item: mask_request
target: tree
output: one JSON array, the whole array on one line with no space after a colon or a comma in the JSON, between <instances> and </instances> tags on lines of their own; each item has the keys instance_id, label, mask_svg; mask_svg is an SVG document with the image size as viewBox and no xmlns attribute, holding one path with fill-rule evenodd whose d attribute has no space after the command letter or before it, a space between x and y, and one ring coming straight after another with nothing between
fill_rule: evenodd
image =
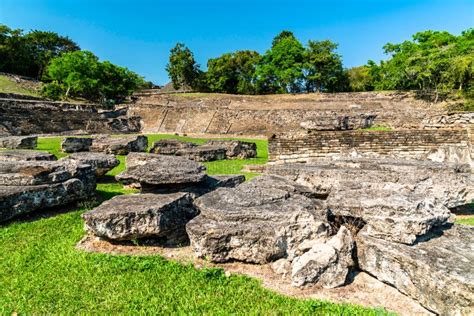
<instances>
[{"instance_id":1,"label":"tree","mask_svg":"<svg viewBox=\"0 0 474 316\"><path fill-rule=\"evenodd\" d=\"M333 92L346 90L346 76L342 64L341 56L336 53L335 51L339 45L328 40L320 41L315 41L309 40L305 53L305 62L304 66L306 90L308 92Z\"/></svg>"},{"instance_id":2,"label":"tree","mask_svg":"<svg viewBox=\"0 0 474 316\"><path fill-rule=\"evenodd\" d=\"M32 56L32 62L34 66L32 70L35 74L37 78L41 78L44 70L51 59L58 56L62 53L67 52L76 51L80 49L77 44L67 37L61 36L54 32L48 32L35 30L25 35L25 39L29 46Z\"/></svg>"},{"instance_id":3,"label":"tree","mask_svg":"<svg viewBox=\"0 0 474 316\"><path fill-rule=\"evenodd\" d=\"M262 58L260 63L257 67L255 77L256 77L257 91L260 93L283 93L287 92L296 93L302 91L302 85L304 77L303 70L305 50L301 43L297 40L291 32L283 31L274 38L272 48L266 52Z\"/></svg>"},{"instance_id":4,"label":"tree","mask_svg":"<svg viewBox=\"0 0 474 316\"><path fill-rule=\"evenodd\" d=\"M237 94L251 94L255 93L255 87L253 83L253 79L257 65L260 59L260 55L256 52L252 51L236 51L238 52L224 54L218 58L210 59L208 62L208 70L206 74L206 83L210 91Z\"/></svg>"},{"instance_id":5,"label":"tree","mask_svg":"<svg viewBox=\"0 0 474 316\"><path fill-rule=\"evenodd\" d=\"M30 75L31 56L30 47L26 45L26 41L23 35L23 31L19 29L14 30L5 25L0 24L0 71L10 73L27 76Z\"/></svg>"},{"instance_id":6,"label":"tree","mask_svg":"<svg viewBox=\"0 0 474 316\"><path fill-rule=\"evenodd\" d=\"M181 43L177 43L175 47L171 49L170 53L169 62L166 67L166 69L175 89L179 89L184 86L192 87L193 88L199 85L199 80L201 76L201 72L198 65L195 60L193 54L190 49Z\"/></svg>"},{"instance_id":7,"label":"tree","mask_svg":"<svg viewBox=\"0 0 474 316\"><path fill-rule=\"evenodd\" d=\"M54 98L82 97L94 101L105 103L110 100L117 101L129 95L141 87L144 83L143 78L125 68L114 65L109 62L100 62L94 54L88 51L75 51L62 54L58 57L52 59L47 69L45 74L51 82L45 85L43 91L45 95Z\"/></svg>"},{"instance_id":8,"label":"tree","mask_svg":"<svg viewBox=\"0 0 474 316\"><path fill-rule=\"evenodd\" d=\"M350 90L355 92L370 91L374 90L373 83L374 80L372 76L370 66L360 66L351 68L347 70L347 75L348 77Z\"/></svg>"}]
</instances>

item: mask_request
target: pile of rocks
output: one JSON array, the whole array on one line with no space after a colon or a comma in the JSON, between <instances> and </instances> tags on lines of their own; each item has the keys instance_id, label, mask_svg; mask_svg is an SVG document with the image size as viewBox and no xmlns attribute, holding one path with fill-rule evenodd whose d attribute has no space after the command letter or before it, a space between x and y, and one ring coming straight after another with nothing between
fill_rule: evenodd
<instances>
[{"instance_id":1,"label":"pile of rocks","mask_svg":"<svg viewBox=\"0 0 474 316\"><path fill-rule=\"evenodd\" d=\"M136 136L131 135L127 136L113 137L109 135L101 135L93 138L73 137L68 137L64 138L61 144L62 151L69 153L93 151L91 152L99 152L108 154L125 155L131 152L143 152L147 151L148 141L147 137L142 135Z\"/></svg>"},{"instance_id":2,"label":"pile of rocks","mask_svg":"<svg viewBox=\"0 0 474 316\"><path fill-rule=\"evenodd\" d=\"M35 149L37 146L37 136L7 136L9 137L4 137L0 138L0 148L15 149Z\"/></svg>"},{"instance_id":3,"label":"pile of rocks","mask_svg":"<svg viewBox=\"0 0 474 316\"><path fill-rule=\"evenodd\" d=\"M14 156L10 161L0 161L0 222L6 221L19 215L33 212L40 209L69 204L69 203L91 198L95 193L96 182L93 168L89 165L85 165L75 161L68 161L62 160L58 161L48 160L44 160L42 154L37 155L38 160L34 160L34 154L28 155L29 161L21 160Z\"/></svg>"},{"instance_id":4,"label":"pile of rocks","mask_svg":"<svg viewBox=\"0 0 474 316\"><path fill-rule=\"evenodd\" d=\"M325 199L331 222L350 223L360 230L355 238L357 253L356 259L360 269L395 287L401 292L417 300L429 310L442 314L468 313L474 309L474 227L452 225L453 217L448 208L472 202L474 197L474 178L470 169L465 166L446 165L424 161L364 160L321 161L308 164L289 164L269 167L267 172L284 175L302 185L307 185L319 197Z\"/></svg>"},{"instance_id":5,"label":"pile of rocks","mask_svg":"<svg viewBox=\"0 0 474 316\"><path fill-rule=\"evenodd\" d=\"M206 175L204 166L194 161L181 157L142 153L130 153L127 157L127 170L116 177L117 180L127 184L138 184L141 188L141 194L114 197L93 210L83 215L86 225L86 229L90 234L103 238L122 241L149 238L167 245L173 245L185 243L188 239L185 229L186 223L198 214L192 202L195 198L220 187L232 187L244 181L244 176L215 176L211 177Z\"/></svg>"},{"instance_id":6,"label":"pile of rocks","mask_svg":"<svg viewBox=\"0 0 474 316\"><path fill-rule=\"evenodd\" d=\"M202 145L198 145L190 142L185 142L172 139L161 140L154 143L150 151L152 153L156 153L164 155L169 155L182 156L199 162L229 159L245 159L257 157L256 145L255 143L230 140L231 141L217 140L209 141Z\"/></svg>"}]
</instances>

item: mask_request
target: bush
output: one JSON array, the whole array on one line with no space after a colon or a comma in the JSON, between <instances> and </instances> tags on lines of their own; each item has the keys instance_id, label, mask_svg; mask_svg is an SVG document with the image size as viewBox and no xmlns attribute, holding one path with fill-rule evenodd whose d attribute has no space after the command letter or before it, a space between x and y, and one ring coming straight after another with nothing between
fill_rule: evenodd
<instances>
[{"instance_id":1,"label":"bush","mask_svg":"<svg viewBox=\"0 0 474 316\"><path fill-rule=\"evenodd\" d=\"M43 86L41 91L40 92L42 96L48 99L55 100L60 100L64 94L65 93L63 87L59 84L55 82L50 82L52 83L48 83Z\"/></svg>"}]
</instances>

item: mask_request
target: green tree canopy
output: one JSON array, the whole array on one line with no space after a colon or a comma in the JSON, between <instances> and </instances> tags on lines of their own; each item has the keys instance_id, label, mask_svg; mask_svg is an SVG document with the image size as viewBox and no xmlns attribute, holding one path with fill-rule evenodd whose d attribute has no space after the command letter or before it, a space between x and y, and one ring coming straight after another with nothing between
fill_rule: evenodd
<instances>
[{"instance_id":1,"label":"green tree canopy","mask_svg":"<svg viewBox=\"0 0 474 316\"><path fill-rule=\"evenodd\" d=\"M254 51L236 51L238 52L224 54L218 58L210 59L208 62L208 70L206 74L206 82L210 91L237 94L255 94L255 87L253 83L253 79L257 65L260 59L260 55Z\"/></svg>"},{"instance_id":2,"label":"green tree canopy","mask_svg":"<svg viewBox=\"0 0 474 316\"><path fill-rule=\"evenodd\" d=\"M166 67L166 69L175 89L178 89L184 86L193 87L193 88L199 85L199 81L201 76L201 72L198 65L195 60L193 54L189 48L182 43L177 43L176 46L171 49L170 53L169 62Z\"/></svg>"},{"instance_id":3,"label":"green tree canopy","mask_svg":"<svg viewBox=\"0 0 474 316\"><path fill-rule=\"evenodd\" d=\"M98 101L104 103L110 100L117 101L129 95L139 88L144 84L143 78L125 68L117 66L109 62L100 62L98 58L92 53L88 51L75 51L62 54L58 57L52 59L46 71L45 76L50 83L45 85L44 90L45 95L52 98L83 97L89 100Z\"/></svg>"},{"instance_id":4,"label":"green tree canopy","mask_svg":"<svg viewBox=\"0 0 474 316\"><path fill-rule=\"evenodd\" d=\"M370 72L370 67L366 66L357 66L359 67L354 67L347 70L347 74L349 82L350 90L355 92L370 91L374 90L373 83L374 80Z\"/></svg>"}]
</instances>

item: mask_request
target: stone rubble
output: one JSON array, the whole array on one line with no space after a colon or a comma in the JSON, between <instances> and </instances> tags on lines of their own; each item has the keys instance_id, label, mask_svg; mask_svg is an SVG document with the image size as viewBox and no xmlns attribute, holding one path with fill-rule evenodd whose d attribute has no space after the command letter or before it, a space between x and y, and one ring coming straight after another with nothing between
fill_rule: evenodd
<instances>
[{"instance_id":1,"label":"stone rubble","mask_svg":"<svg viewBox=\"0 0 474 316\"><path fill-rule=\"evenodd\" d=\"M91 148L90 146L90 151L97 152L101 152L109 154L122 155L126 155L132 152L146 152L148 144L148 140L146 136L141 135L135 136L127 136L121 135L120 137L108 136L98 136L93 139Z\"/></svg>"},{"instance_id":2,"label":"stone rubble","mask_svg":"<svg viewBox=\"0 0 474 316\"><path fill-rule=\"evenodd\" d=\"M0 150L0 162L3 161L54 161L58 159L52 154L44 152L29 150L15 149L17 150Z\"/></svg>"}]
</instances>

